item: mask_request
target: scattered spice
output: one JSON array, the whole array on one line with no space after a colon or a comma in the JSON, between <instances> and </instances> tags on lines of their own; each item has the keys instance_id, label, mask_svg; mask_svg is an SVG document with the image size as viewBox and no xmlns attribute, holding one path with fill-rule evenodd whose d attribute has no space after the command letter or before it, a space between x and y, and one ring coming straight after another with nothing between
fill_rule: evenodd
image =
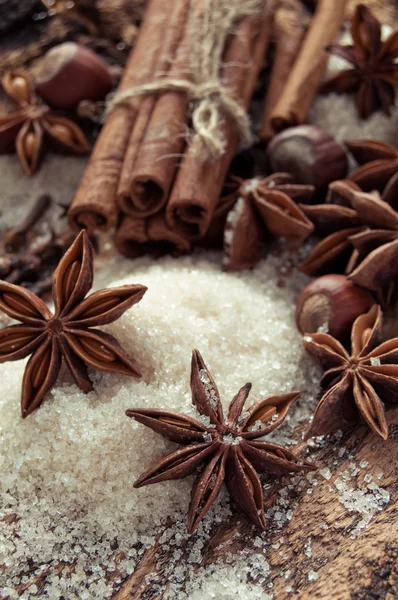
<instances>
[{"instance_id":1,"label":"scattered spice","mask_svg":"<svg viewBox=\"0 0 398 600\"><path fill-rule=\"evenodd\" d=\"M398 84L398 65L395 61L398 55L398 30L393 31L387 39L383 42L381 38L381 24L364 4L359 4L356 8L352 21L351 31L354 45L347 45L331 44L326 48L329 52L342 58L351 63L352 67L343 70L321 85L320 92L324 93L337 92L335 93L356 92L356 100L357 110L360 118L365 119L381 108L388 115L395 99L395 88Z\"/></svg>"},{"instance_id":2,"label":"scattered spice","mask_svg":"<svg viewBox=\"0 0 398 600\"><path fill-rule=\"evenodd\" d=\"M40 405L45 395L53 386L59 373L63 356L77 385L86 393L92 390L92 384L88 376L87 365L100 370L139 377L140 375L134 360L127 355L113 336L92 328L113 322L142 298L147 288L141 285L130 285L98 291L85 298L92 285L93 277L93 248L84 229L61 260L53 278L53 296L56 314L51 313L44 302L33 293L21 287L0 280L0 307L3 312L22 323L0 329L0 362L22 359L31 354L24 373L21 400L22 417L26 417Z\"/></svg>"},{"instance_id":3,"label":"scattered spice","mask_svg":"<svg viewBox=\"0 0 398 600\"><path fill-rule=\"evenodd\" d=\"M245 181L233 176L226 185L237 199L234 206L228 215L224 233L224 258L223 265L226 270L236 270L253 267L256 262L262 257L268 234L293 239L301 243L313 231L313 225L295 202L310 202L314 188L310 185L295 184L291 175L287 173L275 173L263 179L254 179Z\"/></svg>"},{"instance_id":4,"label":"scattered spice","mask_svg":"<svg viewBox=\"0 0 398 600\"><path fill-rule=\"evenodd\" d=\"M389 339L381 344L382 313L379 306L374 305L369 312L358 317L354 322L351 333L351 354L349 354L339 341L325 333L316 333L304 336L304 346L309 353L318 359L325 371L321 383L326 390L319 403L307 436L317 436L330 433L344 426L351 425L360 417L366 422L369 428L384 439L388 439L388 427L383 403L396 404L398 389L398 338Z\"/></svg>"},{"instance_id":5,"label":"scattered spice","mask_svg":"<svg viewBox=\"0 0 398 600\"><path fill-rule=\"evenodd\" d=\"M349 150L356 160L361 166L351 174L350 179L361 187L364 191L369 192L376 189L381 193L384 200L396 208L398 208L398 149L393 146L377 140L354 140L345 142Z\"/></svg>"},{"instance_id":6,"label":"scattered spice","mask_svg":"<svg viewBox=\"0 0 398 600\"><path fill-rule=\"evenodd\" d=\"M29 212L16 227L5 231L2 236L0 255L0 278L10 283L22 285L40 297L51 290L53 271L66 251L73 242L75 237L67 225L53 229L47 217L48 211L53 203L50 195L42 194L38 198Z\"/></svg>"},{"instance_id":7,"label":"scattered spice","mask_svg":"<svg viewBox=\"0 0 398 600\"><path fill-rule=\"evenodd\" d=\"M45 105L40 102L35 93L33 84L28 74L24 71L9 71L3 77L2 84L6 94L19 106L17 111L0 117L0 152L7 152L14 148L25 173L30 176L36 172L47 142L52 150L70 152L76 154L85 154L91 149L83 131L70 119L56 115Z\"/></svg>"},{"instance_id":8,"label":"scattered spice","mask_svg":"<svg viewBox=\"0 0 398 600\"><path fill-rule=\"evenodd\" d=\"M186 446L169 454L140 476L133 486L139 487L171 479L181 479L194 472L199 465L205 464L193 485L188 516L188 531L193 533L218 495L224 480L236 505L258 528L265 529L266 523L264 512L262 486L257 472L280 474L305 470L314 470L315 466L300 459L293 453L282 446L264 441L253 441L275 430L283 422L291 405L299 395L299 391L276 396L272 396L256 403L242 413L243 407L251 388L250 382L244 385L230 403L228 417L224 418L218 389L198 350L194 350L192 355L191 378L192 402L202 416L200 422L182 414L154 409L128 409L126 414L155 431L167 439Z\"/></svg>"}]
</instances>

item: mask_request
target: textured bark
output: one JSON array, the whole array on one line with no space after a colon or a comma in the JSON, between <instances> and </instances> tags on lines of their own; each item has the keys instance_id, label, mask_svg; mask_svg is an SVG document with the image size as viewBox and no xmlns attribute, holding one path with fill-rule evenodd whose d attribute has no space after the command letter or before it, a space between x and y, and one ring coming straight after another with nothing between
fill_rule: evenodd
<instances>
[{"instance_id":1,"label":"textured bark","mask_svg":"<svg viewBox=\"0 0 398 600\"><path fill-rule=\"evenodd\" d=\"M267 559L271 567L270 578L264 588L264 593L272 592L278 600L293 598L307 599L360 600L383 599L392 600L398 597L398 476L397 472L398 456L398 408L388 412L390 439L385 443L363 427L343 436L339 442L329 442L319 451L314 451L312 455L321 469L328 464L333 476L328 480L315 471L314 476L318 482L312 493L299 492L291 521L283 527L281 532L272 531L272 521L267 539ZM365 472L373 475L373 480L389 492L391 497L390 502L372 518L367 529L363 529L357 538L350 536L361 518L356 512L350 512L340 501L334 483L344 471L350 470L350 463L358 464L367 460L368 466L358 474L357 483L362 483ZM156 581L156 585L168 585L167 577L162 576L162 564L167 565L168 557L160 553L157 544L145 552L134 574L125 582L112 600L158 600L164 596L148 585L146 577L150 574ZM253 547L253 533L248 522L236 516L231 521L222 525L213 533L202 553L202 566L228 558L242 550ZM265 511L274 505L280 485L272 487L265 501ZM318 574L317 581L309 581L308 574L311 570ZM343 458L337 458L339 448L343 446L347 449ZM306 542L311 538L312 556L308 556ZM374 474L380 471L384 473L382 481L378 481ZM284 575L289 569L292 575L287 580ZM292 587L292 592L285 591L288 585ZM285 541L277 548L281 538ZM268 587L271 580L273 585L272 590Z\"/></svg>"}]
</instances>

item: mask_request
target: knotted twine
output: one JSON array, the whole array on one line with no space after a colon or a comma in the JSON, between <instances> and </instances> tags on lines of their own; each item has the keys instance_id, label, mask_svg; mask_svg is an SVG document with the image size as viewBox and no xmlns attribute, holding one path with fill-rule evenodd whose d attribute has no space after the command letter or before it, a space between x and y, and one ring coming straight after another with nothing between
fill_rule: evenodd
<instances>
[{"instance_id":1,"label":"knotted twine","mask_svg":"<svg viewBox=\"0 0 398 600\"><path fill-rule=\"evenodd\" d=\"M249 147L252 142L252 137L249 118L244 108L227 87L220 80L223 53L227 37L236 22L246 16L252 15L260 10L264 0L191 0L188 23L192 46L190 50L190 70L193 80L166 78L162 79L117 92L108 99L105 115L109 115L114 109L122 105L129 107L128 100L138 96L167 91L179 91L188 94L190 101L190 112L193 130L190 140L190 150L194 156L203 162L210 159L222 156L226 150L227 143L220 127L223 113L228 115L233 119L239 135L241 147Z\"/></svg>"}]
</instances>

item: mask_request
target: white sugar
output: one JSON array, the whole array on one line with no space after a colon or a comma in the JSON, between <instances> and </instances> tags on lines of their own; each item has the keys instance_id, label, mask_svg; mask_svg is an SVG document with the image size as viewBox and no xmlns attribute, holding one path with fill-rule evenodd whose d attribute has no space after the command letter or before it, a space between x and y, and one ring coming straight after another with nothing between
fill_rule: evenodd
<instances>
[{"instance_id":1,"label":"white sugar","mask_svg":"<svg viewBox=\"0 0 398 600\"><path fill-rule=\"evenodd\" d=\"M58 382L39 410L24 421L19 416L19 397L24 361L0 365L0 478L4 490L2 515L16 515L12 523L1 522L0 563L7 567L0 574L0 589L14 590L24 570L28 583L49 566L41 594L47 597L109 598L140 561L143 552L160 538L161 547L170 552L168 599L225 597L234 599L238 590L248 600L266 597L260 584L268 585L269 567L264 558L236 557L235 565L197 570L207 540L217 526L231 517L229 498L225 488L194 536L186 534L186 519L193 477L134 490L133 480L176 445L123 415L127 408L166 408L199 418L191 404L189 383L191 350L198 347L220 391L224 409L246 380L254 384L246 406L269 395L303 389L301 403L293 407L283 429L274 433L273 439L282 444L300 420L308 419L318 388L318 380L311 380L312 361L306 354L294 323L295 296L306 280L298 271L279 289L275 272L287 257L270 257L249 274L228 274L220 271L220 255L204 255L176 260L165 259L154 262L147 259L132 261L111 258L95 279L96 288L138 281L150 288L142 301L115 323L106 327L136 359L144 377L141 381L117 375L91 372L95 390L86 396L77 389L68 373L63 369ZM280 527L292 517L292 507L277 504L269 515ZM163 588L155 573L148 578L152 590ZM55 567L61 561L68 566L59 573ZM277 372L272 366L276 360L284 367ZM173 525L166 528L167 518L172 517ZM181 550L189 560L180 561ZM199 417L203 423L209 424L208 417Z\"/></svg>"},{"instance_id":2,"label":"white sugar","mask_svg":"<svg viewBox=\"0 0 398 600\"><path fill-rule=\"evenodd\" d=\"M379 366L381 365L381 361L380 358L376 357L371 357L370 360L371 366Z\"/></svg>"},{"instance_id":3,"label":"white sugar","mask_svg":"<svg viewBox=\"0 0 398 600\"><path fill-rule=\"evenodd\" d=\"M326 479L326 480L330 480L332 476L332 474L329 468L324 468L319 471L320 475Z\"/></svg>"},{"instance_id":4,"label":"white sugar","mask_svg":"<svg viewBox=\"0 0 398 600\"><path fill-rule=\"evenodd\" d=\"M222 436L222 443L228 445L239 445L239 444L242 439L240 436L236 436L232 434L227 434Z\"/></svg>"},{"instance_id":5,"label":"white sugar","mask_svg":"<svg viewBox=\"0 0 398 600\"><path fill-rule=\"evenodd\" d=\"M340 503L351 513L356 513L361 517L352 531L351 537L355 537L360 534L361 530L367 528L375 514L383 509L390 502L390 495L388 491L372 482L372 476L366 473L363 486L353 479L358 475L359 469L350 465L350 469L342 472L340 477L338 477L334 483L335 486L340 493L338 498ZM364 468L368 465L367 461L363 461L359 464Z\"/></svg>"}]
</instances>

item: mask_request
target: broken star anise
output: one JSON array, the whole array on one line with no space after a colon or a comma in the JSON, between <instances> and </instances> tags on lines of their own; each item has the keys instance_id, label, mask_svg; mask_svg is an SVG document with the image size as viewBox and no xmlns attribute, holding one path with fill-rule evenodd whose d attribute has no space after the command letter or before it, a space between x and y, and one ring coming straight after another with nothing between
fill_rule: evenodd
<instances>
[{"instance_id":1,"label":"broken star anise","mask_svg":"<svg viewBox=\"0 0 398 600\"><path fill-rule=\"evenodd\" d=\"M126 414L160 434L165 438L185 446L169 454L140 476L133 486L138 487L167 480L184 478L203 464L192 489L188 518L188 532L194 531L218 495L224 480L234 502L259 528L264 529L266 524L264 515L262 486L257 472L279 474L315 469L314 465L301 460L291 451L274 443L256 440L277 428L283 421L291 405L299 395L298 391L268 398L258 402L243 412L243 407L251 388L250 382L242 387L230 404L227 418L224 417L218 389L199 352L194 349L192 358L191 377L192 402L202 416L200 421L179 413L153 409L129 409Z\"/></svg>"},{"instance_id":2,"label":"broken star anise","mask_svg":"<svg viewBox=\"0 0 398 600\"><path fill-rule=\"evenodd\" d=\"M383 199L395 208L398 208L398 149L395 147L377 140L354 140L344 142L360 166L351 174L350 180L356 183L363 190L367 192L375 190L379 191Z\"/></svg>"},{"instance_id":3,"label":"broken star anise","mask_svg":"<svg viewBox=\"0 0 398 600\"><path fill-rule=\"evenodd\" d=\"M380 344L380 338L382 322L382 314L379 306L374 305L368 313L359 316L353 324L351 334L351 354L348 353L338 340L325 333L313 333L304 336L304 344L307 351L318 359L325 371L321 383L326 390L319 403L307 436L316 436L330 433L342 427L353 424L360 417L366 422L369 428L384 439L388 438L388 427L383 403L393 405L398 403L398 338L389 339Z\"/></svg>"},{"instance_id":4,"label":"broken star anise","mask_svg":"<svg viewBox=\"0 0 398 600\"><path fill-rule=\"evenodd\" d=\"M114 337L94 327L113 322L141 299L147 288L141 285L129 285L97 291L85 298L93 283L93 248L84 229L60 261L53 278L53 294L55 314L51 313L44 302L29 290L0 280L0 309L21 324L13 325L0 330L0 363L21 359L31 355L24 372L21 403L22 416L26 417L38 407L57 379L63 357L77 385L86 393L93 389L88 374L87 366L104 371L140 377L135 361L127 355Z\"/></svg>"},{"instance_id":5,"label":"broken star anise","mask_svg":"<svg viewBox=\"0 0 398 600\"><path fill-rule=\"evenodd\" d=\"M299 269L308 275L319 275L331 273L349 273L354 268L358 257L351 241L351 236L361 231L361 220L351 201L352 197L361 192L360 188L353 182L346 180L337 180L329 185L325 203L317 205L299 205L302 211L311 220L315 227L315 234L323 239L317 243L309 255L301 265Z\"/></svg>"},{"instance_id":6,"label":"broken star anise","mask_svg":"<svg viewBox=\"0 0 398 600\"><path fill-rule=\"evenodd\" d=\"M315 187L309 185L295 184L291 175L287 173L275 173L263 179L256 178L249 180L243 180L234 176L228 183L231 187L231 194L235 194L236 202L228 214L224 232L224 253L223 266L225 270L238 270L252 267L260 260L263 255L267 239L270 234L274 236L288 238L300 243L313 232L313 225L299 207L298 202L306 203L310 201Z\"/></svg>"},{"instance_id":7,"label":"broken star anise","mask_svg":"<svg viewBox=\"0 0 398 600\"><path fill-rule=\"evenodd\" d=\"M90 150L90 146L82 130L71 120L52 113L48 107L39 101L35 93L33 85L27 73L23 71L10 71L5 74L2 80L3 87L8 96L18 104L18 110L0 117L0 152L16 151L24 172L28 175L32 175L37 169L45 147L45 141L50 144L52 150L70 152L76 154L84 154Z\"/></svg>"},{"instance_id":8,"label":"broken star anise","mask_svg":"<svg viewBox=\"0 0 398 600\"><path fill-rule=\"evenodd\" d=\"M368 117L377 110L381 109L388 115L395 98L395 88L398 84L398 65L395 61L398 56L398 30L393 31L384 42L381 38L381 27L380 23L366 6L360 4L356 8L352 21L351 31L354 45L346 45L332 44L325 49L329 52L342 58L351 63L352 67L341 71L336 75L322 84L320 88L321 93L337 92L335 93L356 92L356 103L359 116L364 119Z\"/></svg>"},{"instance_id":9,"label":"broken star anise","mask_svg":"<svg viewBox=\"0 0 398 600\"><path fill-rule=\"evenodd\" d=\"M370 290L377 291L394 281L398 276L398 213L386 202L382 200L378 192L366 193L362 192L354 195L351 200L353 206L360 216L362 222L367 228L351 236L350 240L356 251L358 258L356 268L349 274L349 278L357 284Z\"/></svg>"}]
</instances>

